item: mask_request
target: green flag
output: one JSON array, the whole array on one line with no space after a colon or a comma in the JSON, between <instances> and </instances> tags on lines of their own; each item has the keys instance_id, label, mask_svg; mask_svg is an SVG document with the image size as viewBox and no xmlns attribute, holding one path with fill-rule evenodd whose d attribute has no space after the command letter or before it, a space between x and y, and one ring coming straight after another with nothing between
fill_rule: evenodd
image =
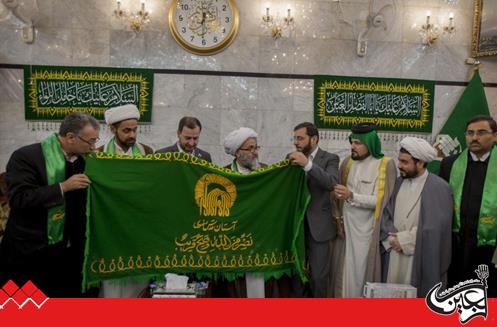
<instances>
[{"instance_id":1,"label":"green flag","mask_svg":"<svg viewBox=\"0 0 497 327\"><path fill-rule=\"evenodd\" d=\"M482 81L481 80L478 68L474 72L473 76L445 124L442 128L437 138L441 142L440 149L444 155L444 157L462 152L466 148L465 135L464 135L466 124L472 117L479 115L489 115L489 109ZM445 138L446 142L441 141Z\"/></svg>"},{"instance_id":2,"label":"green flag","mask_svg":"<svg viewBox=\"0 0 497 327\"><path fill-rule=\"evenodd\" d=\"M162 278L166 272L193 273L200 277L211 277L224 276L230 280L249 272L259 272L267 278L296 273L305 280L304 270L305 264L303 222L305 211L310 198L307 188L306 176L301 168L284 161L247 175L239 174L184 153L169 153L132 157L97 153L87 158L86 173L92 182L88 192L87 215L88 220L84 272L84 288L108 279L148 279L152 277Z\"/></svg>"},{"instance_id":3,"label":"green flag","mask_svg":"<svg viewBox=\"0 0 497 327\"><path fill-rule=\"evenodd\" d=\"M439 150L444 157L460 153L466 148L465 134L464 136L466 124L472 117L479 115L490 115L482 81L479 74L479 70L475 69L474 73L470 81L448 119L442 128L438 135L434 146ZM440 161L434 161L428 165L428 170L434 173L438 173Z\"/></svg>"}]
</instances>

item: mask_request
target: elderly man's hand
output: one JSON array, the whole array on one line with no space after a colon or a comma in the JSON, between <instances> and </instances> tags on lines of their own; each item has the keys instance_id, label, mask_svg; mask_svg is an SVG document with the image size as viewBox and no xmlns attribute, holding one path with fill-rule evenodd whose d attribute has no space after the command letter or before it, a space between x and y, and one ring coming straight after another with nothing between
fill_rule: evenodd
<instances>
[{"instance_id":1,"label":"elderly man's hand","mask_svg":"<svg viewBox=\"0 0 497 327\"><path fill-rule=\"evenodd\" d=\"M302 152L296 151L289 154L289 158L291 162L301 166L304 167L306 166L309 160L308 159Z\"/></svg>"},{"instance_id":2,"label":"elderly man's hand","mask_svg":"<svg viewBox=\"0 0 497 327\"><path fill-rule=\"evenodd\" d=\"M83 189L87 188L91 182L89 178L86 175L82 174L75 174L70 177L66 180L64 182L60 183L61 188L64 194L65 193L74 190Z\"/></svg>"}]
</instances>

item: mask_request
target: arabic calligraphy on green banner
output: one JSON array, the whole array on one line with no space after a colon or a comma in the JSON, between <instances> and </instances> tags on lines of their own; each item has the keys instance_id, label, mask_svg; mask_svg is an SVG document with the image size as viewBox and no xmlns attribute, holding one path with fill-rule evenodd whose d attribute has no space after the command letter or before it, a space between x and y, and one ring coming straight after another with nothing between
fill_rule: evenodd
<instances>
[{"instance_id":1,"label":"arabic calligraphy on green banner","mask_svg":"<svg viewBox=\"0 0 497 327\"><path fill-rule=\"evenodd\" d=\"M84 112L91 115L100 120L104 120L104 113L108 108L128 104L136 104L141 114L140 122L151 122L151 116L153 93L153 71L144 69L84 67L24 66L25 119L37 121L61 120L68 114L74 112Z\"/></svg>"},{"instance_id":2,"label":"arabic calligraphy on green banner","mask_svg":"<svg viewBox=\"0 0 497 327\"><path fill-rule=\"evenodd\" d=\"M327 76L314 76L314 115L315 123L318 128L340 129L348 129L354 124L366 122L375 123L380 130L408 132L418 132L431 133L433 116L434 88L434 81L374 78Z\"/></svg>"}]
</instances>

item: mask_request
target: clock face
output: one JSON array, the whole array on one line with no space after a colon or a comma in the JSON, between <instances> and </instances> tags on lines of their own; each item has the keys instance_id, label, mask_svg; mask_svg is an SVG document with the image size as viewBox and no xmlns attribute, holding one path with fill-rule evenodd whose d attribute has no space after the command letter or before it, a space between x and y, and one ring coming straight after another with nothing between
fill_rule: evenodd
<instances>
[{"instance_id":1,"label":"clock face","mask_svg":"<svg viewBox=\"0 0 497 327\"><path fill-rule=\"evenodd\" d=\"M175 39L182 47L191 52L196 54L205 55L216 53L222 51L232 42L236 35L238 29L239 19L238 11L233 0L174 0L169 10L169 24L172 34Z\"/></svg>"}]
</instances>

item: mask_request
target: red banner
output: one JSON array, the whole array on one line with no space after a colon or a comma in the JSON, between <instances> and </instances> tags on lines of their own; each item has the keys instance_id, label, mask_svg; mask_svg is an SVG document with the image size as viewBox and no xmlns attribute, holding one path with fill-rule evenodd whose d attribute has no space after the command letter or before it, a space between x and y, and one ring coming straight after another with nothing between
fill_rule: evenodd
<instances>
[{"instance_id":1,"label":"red banner","mask_svg":"<svg viewBox=\"0 0 497 327\"><path fill-rule=\"evenodd\" d=\"M155 324L163 326L185 326L194 325L205 326L248 326L252 327L265 326L316 326L320 325L339 326L432 326L461 326L457 312L449 316L443 316L430 311L423 299L49 299L39 308L31 302L24 305L21 310L14 302L9 302L0 309L0 321L2 326L53 326L57 325L74 326L151 326ZM497 326L497 299L488 299L488 315L485 321L482 316L472 319L464 326Z\"/></svg>"}]
</instances>

